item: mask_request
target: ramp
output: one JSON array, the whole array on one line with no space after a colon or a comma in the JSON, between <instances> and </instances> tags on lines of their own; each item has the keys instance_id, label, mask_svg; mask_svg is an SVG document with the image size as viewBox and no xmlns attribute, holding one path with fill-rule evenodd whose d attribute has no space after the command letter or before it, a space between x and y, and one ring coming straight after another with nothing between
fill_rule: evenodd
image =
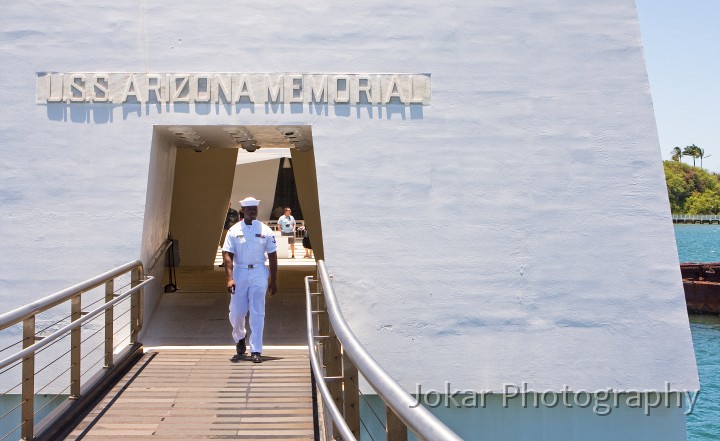
<instances>
[{"instance_id":1,"label":"ramp","mask_svg":"<svg viewBox=\"0 0 720 441\"><path fill-rule=\"evenodd\" d=\"M149 351L74 429L66 439L79 440L123 439L144 440L247 439L260 440L281 439L313 440L313 409L309 359L306 348L290 349L268 349L263 353L264 363L256 364L246 361L231 362L234 351L229 349L165 349Z\"/></svg>"}]
</instances>

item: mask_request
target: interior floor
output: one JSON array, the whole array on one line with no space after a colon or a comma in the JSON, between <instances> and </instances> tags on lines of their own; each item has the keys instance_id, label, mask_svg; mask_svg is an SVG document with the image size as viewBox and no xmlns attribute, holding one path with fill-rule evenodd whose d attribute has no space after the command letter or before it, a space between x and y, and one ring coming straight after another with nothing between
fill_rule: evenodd
<instances>
[{"instance_id":1,"label":"interior floor","mask_svg":"<svg viewBox=\"0 0 720 441\"><path fill-rule=\"evenodd\" d=\"M170 346L234 346L228 316L229 294L225 291L226 281L224 269L216 266L212 269L176 268L176 279L177 291L170 293L163 293L158 307L145 327L141 340L145 347ZM266 312L264 334L264 345L269 346L307 345L306 336L305 293L304 277L316 274L315 260L303 258L304 252L301 247L296 253L296 259L279 259L278 278L278 294L266 298ZM165 281L169 280L166 273Z\"/></svg>"}]
</instances>

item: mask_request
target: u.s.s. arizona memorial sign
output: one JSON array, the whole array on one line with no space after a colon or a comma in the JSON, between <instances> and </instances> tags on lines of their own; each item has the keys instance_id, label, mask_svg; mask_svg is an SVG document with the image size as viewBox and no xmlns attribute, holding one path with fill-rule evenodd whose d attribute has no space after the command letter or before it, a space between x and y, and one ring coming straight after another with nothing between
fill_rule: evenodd
<instances>
[{"instance_id":1,"label":"u.s.s. arizona memorial sign","mask_svg":"<svg viewBox=\"0 0 720 441\"><path fill-rule=\"evenodd\" d=\"M430 74L366 74L344 73L329 74L287 73L100 73L96 72L76 73L61 73L39 72L37 76L36 104L61 103L110 103L114 104L137 103L241 103L255 104L276 103L286 104L302 103L382 105L386 104L417 105L430 105L431 79Z\"/></svg>"}]
</instances>

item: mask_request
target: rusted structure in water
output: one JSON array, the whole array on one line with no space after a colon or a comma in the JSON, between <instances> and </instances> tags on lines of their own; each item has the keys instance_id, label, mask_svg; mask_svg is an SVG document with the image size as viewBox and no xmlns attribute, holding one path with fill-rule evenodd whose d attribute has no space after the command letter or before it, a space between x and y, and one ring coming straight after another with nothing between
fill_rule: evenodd
<instances>
[{"instance_id":1,"label":"rusted structure in water","mask_svg":"<svg viewBox=\"0 0 720 441\"><path fill-rule=\"evenodd\" d=\"M689 313L704 314L720 314L720 262L713 262L709 263L684 263L680 264L687 307Z\"/></svg>"}]
</instances>

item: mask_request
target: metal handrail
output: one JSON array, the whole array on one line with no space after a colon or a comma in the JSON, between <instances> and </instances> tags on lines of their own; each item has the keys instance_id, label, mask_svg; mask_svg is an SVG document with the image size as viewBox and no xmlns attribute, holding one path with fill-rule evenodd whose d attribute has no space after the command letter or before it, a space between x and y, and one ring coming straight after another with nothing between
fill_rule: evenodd
<instances>
[{"instance_id":1,"label":"metal handrail","mask_svg":"<svg viewBox=\"0 0 720 441\"><path fill-rule=\"evenodd\" d=\"M342 439L350 441L356 439L351 430L345 421L342 414L334 403L330 390L327 386L321 365L317 355L314 349L313 317L312 304L310 290L310 276L305 277L306 299L307 336L309 347L309 352L312 371L315 378L315 382L319 390L324 403L327 408L341 435Z\"/></svg>"},{"instance_id":2,"label":"metal handrail","mask_svg":"<svg viewBox=\"0 0 720 441\"><path fill-rule=\"evenodd\" d=\"M72 297L100 286L108 281L137 267L142 268L143 263L139 260L135 260L102 274L31 303L4 314L0 315L0 331L15 324L71 299Z\"/></svg>"},{"instance_id":3,"label":"metal handrail","mask_svg":"<svg viewBox=\"0 0 720 441\"><path fill-rule=\"evenodd\" d=\"M170 239L167 239L158 249L155 254L153 259L150 263L145 271L146 274L151 274L153 271L156 265L162 257L166 256L166 252L174 242Z\"/></svg>"},{"instance_id":4,"label":"metal handrail","mask_svg":"<svg viewBox=\"0 0 720 441\"><path fill-rule=\"evenodd\" d=\"M679 220L686 221L701 221L705 220L710 221L720 221L720 215L714 214L672 214L673 221L681 221Z\"/></svg>"},{"instance_id":5,"label":"metal handrail","mask_svg":"<svg viewBox=\"0 0 720 441\"><path fill-rule=\"evenodd\" d=\"M118 372L115 366L122 365L133 355L137 353L138 344L137 339L141 324L141 300L144 287L156 278L145 274L142 261L134 260L97 276L9 312L0 315L0 331L16 324L22 324L23 332L22 341L23 349L0 361L0 370L12 365L22 367L21 396L21 407L20 424L15 430L20 427L22 439L35 439L34 408L35 358L39 351L70 335L70 387L69 401L76 401L85 395L83 389L87 385L93 385ZM104 361L106 370L103 374L99 373L88 382L83 384L81 365L82 340L81 335L82 326L96 319L104 312L105 318ZM113 308L120 303L130 299L129 337L130 345L118 359L114 359L114 341ZM64 303L69 303L71 307L70 323L53 332L49 335L38 338L35 326L37 315ZM82 310L82 294L105 285L105 303L88 312ZM124 293L117 293L114 288L115 280L126 275L130 275L130 288ZM45 425L56 417L48 417L39 424ZM95 393L88 390L88 398ZM166 250L166 244L162 245L161 250Z\"/></svg>"},{"instance_id":6,"label":"metal handrail","mask_svg":"<svg viewBox=\"0 0 720 441\"><path fill-rule=\"evenodd\" d=\"M147 275L145 280L131 289L109 302L105 303L99 307L89 312L82 317L59 329L41 340L6 358L0 362L0 369L2 369L34 352L36 352L43 347L50 344L70 331L79 327L95 318L101 313L118 303L126 299L152 281L155 278Z\"/></svg>"},{"instance_id":7,"label":"metal handrail","mask_svg":"<svg viewBox=\"0 0 720 441\"><path fill-rule=\"evenodd\" d=\"M339 307L332 285L331 280L323 260L318 260L317 265L319 278L322 285L328 316L335 335L342 345L344 352L367 381L382 398L395 415L420 438L426 440L460 441L462 439L424 407L391 378L367 351L354 334L346 322ZM332 398L320 387L320 391L326 404L332 409L334 405ZM311 333L308 334L311 359L318 357L314 350L315 346ZM331 409L331 415L341 432L344 422L337 421ZM319 360L312 361L316 377L320 371L316 369L315 364L319 365ZM317 384L325 384L321 377ZM306 285L308 298L310 290ZM308 300L308 309L312 306ZM307 326L311 327L310 320ZM347 435L343 434L344 440Z\"/></svg>"}]
</instances>

